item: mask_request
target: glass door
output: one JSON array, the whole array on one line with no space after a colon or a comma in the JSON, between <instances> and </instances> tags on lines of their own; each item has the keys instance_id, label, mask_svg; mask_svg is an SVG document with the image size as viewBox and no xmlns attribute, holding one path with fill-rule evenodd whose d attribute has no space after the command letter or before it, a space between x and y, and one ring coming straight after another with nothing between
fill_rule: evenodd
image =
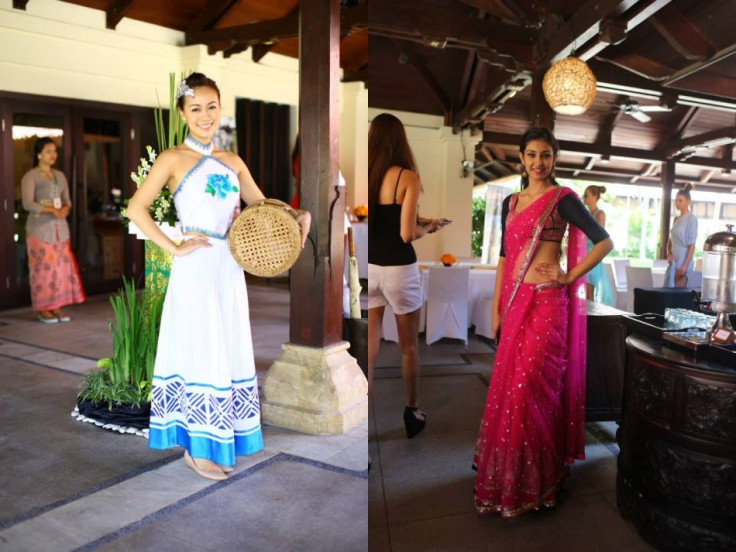
<instances>
[{"instance_id":1,"label":"glass door","mask_svg":"<svg viewBox=\"0 0 736 552\"><path fill-rule=\"evenodd\" d=\"M124 226L120 212L126 169L123 134L127 125L122 115L112 114L89 115L85 113L75 117L75 129L79 130L76 137L77 146L73 156L73 173L72 200L74 207L72 221L72 236L86 290L91 293L109 289L109 283L118 283L125 270L127 228Z\"/></svg>"}]
</instances>

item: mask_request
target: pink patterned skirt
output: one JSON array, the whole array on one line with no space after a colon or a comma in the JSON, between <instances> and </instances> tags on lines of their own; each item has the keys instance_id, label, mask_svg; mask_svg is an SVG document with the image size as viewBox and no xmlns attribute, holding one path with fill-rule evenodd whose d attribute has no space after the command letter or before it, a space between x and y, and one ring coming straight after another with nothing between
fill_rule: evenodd
<instances>
[{"instance_id":1,"label":"pink patterned skirt","mask_svg":"<svg viewBox=\"0 0 736 552\"><path fill-rule=\"evenodd\" d=\"M515 517L531 509L555 505L555 494L565 472L565 441L563 401L567 347L568 305L567 287L555 283L533 284L522 283L503 322L500 342L495 360L486 404L473 461L477 471L475 486L475 507L478 514L500 513L505 518Z\"/></svg>"},{"instance_id":2,"label":"pink patterned skirt","mask_svg":"<svg viewBox=\"0 0 736 552\"><path fill-rule=\"evenodd\" d=\"M63 242L48 243L27 234L26 240L27 246L32 307L35 312L57 309L73 303L81 303L87 298L82 285L78 266L70 245L69 239Z\"/></svg>"}]
</instances>

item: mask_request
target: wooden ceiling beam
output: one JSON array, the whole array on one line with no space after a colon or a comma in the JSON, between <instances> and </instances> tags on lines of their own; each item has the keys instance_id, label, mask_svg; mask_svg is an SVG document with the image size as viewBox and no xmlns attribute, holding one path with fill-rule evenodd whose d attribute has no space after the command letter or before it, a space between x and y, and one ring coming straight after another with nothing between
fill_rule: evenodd
<instances>
[{"instance_id":1,"label":"wooden ceiling beam","mask_svg":"<svg viewBox=\"0 0 736 552\"><path fill-rule=\"evenodd\" d=\"M583 47L588 41L597 41L602 21L606 19L614 19L638 5L653 3L646 0L591 0L578 9L570 19L550 36L540 34L537 55L539 67L545 67L571 55L575 45ZM585 60L590 59L595 53L590 47L584 55L579 56ZM658 0L664 5L672 0Z\"/></svg>"},{"instance_id":2,"label":"wooden ceiling beam","mask_svg":"<svg viewBox=\"0 0 736 552\"><path fill-rule=\"evenodd\" d=\"M298 37L299 31L299 16L292 14L282 18L222 28L187 32L185 36L187 45L202 43L206 44L224 41L249 45L261 43L269 43Z\"/></svg>"},{"instance_id":3,"label":"wooden ceiling beam","mask_svg":"<svg viewBox=\"0 0 736 552\"><path fill-rule=\"evenodd\" d=\"M711 58L715 54L716 49L697 27L689 20L674 5L668 5L650 17L649 21L663 38L681 55L686 59L702 61Z\"/></svg>"},{"instance_id":4,"label":"wooden ceiling beam","mask_svg":"<svg viewBox=\"0 0 736 552\"><path fill-rule=\"evenodd\" d=\"M191 33L212 28L221 20L239 0L209 0L200 14L191 22L186 31L187 33Z\"/></svg>"},{"instance_id":5,"label":"wooden ceiling beam","mask_svg":"<svg viewBox=\"0 0 736 552\"><path fill-rule=\"evenodd\" d=\"M442 87L432 73L427 68L412 46L407 43L402 44L395 40L393 42L399 56L400 64L404 60L404 64L409 66L417 75L422 83L435 100L445 115L445 124L449 124L448 118L452 108L452 103L445 93Z\"/></svg>"},{"instance_id":6,"label":"wooden ceiling beam","mask_svg":"<svg viewBox=\"0 0 736 552\"><path fill-rule=\"evenodd\" d=\"M520 45L527 47L535 41L537 35L533 31L511 25L497 23L493 21L468 17L449 10L429 9L420 2L382 2L371 2L369 33L373 34L394 37L401 35L408 39L413 38L428 43L433 40L445 41L446 46L487 49L513 53L514 48Z\"/></svg>"},{"instance_id":7,"label":"wooden ceiling beam","mask_svg":"<svg viewBox=\"0 0 736 552\"><path fill-rule=\"evenodd\" d=\"M240 47L242 52L249 46L259 44L270 45L283 40L297 38L299 34L299 10L295 9L285 16L281 18L228 27L205 29L196 29L188 30L185 35L186 44L206 44L217 51L222 50L222 44L228 44L227 49L234 51ZM350 34L353 29L367 26L368 20L368 12L366 6L362 5L347 10L341 14L341 35ZM214 19L219 11L225 10L225 3L221 3L218 11L212 11L209 16L210 20Z\"/></svg>"},{"instance_id":8,"label":"wooden ceiling beam","mask_svg":"<svg viewBox=\"0 0 736 552\"><path fill-rule=\"evenodd\" d=\"M496 22L504 23L519 24L520 22L513 10L508 9L503 2L499 2L498 0L458 0L462 3L492 15L491 16Z\"/></svg>"},{"instance_id":9,"label":"wooden ceiling beam","mask_svg":"<svg viewBox=\"0 0 736 552\"><path fill-rule=\"evenodd\" d=\"M125 15L129 10L134 0L114 0L106 10L106 28L114 31L117 25L125 16Z\"/></svg>"}]
</instances>

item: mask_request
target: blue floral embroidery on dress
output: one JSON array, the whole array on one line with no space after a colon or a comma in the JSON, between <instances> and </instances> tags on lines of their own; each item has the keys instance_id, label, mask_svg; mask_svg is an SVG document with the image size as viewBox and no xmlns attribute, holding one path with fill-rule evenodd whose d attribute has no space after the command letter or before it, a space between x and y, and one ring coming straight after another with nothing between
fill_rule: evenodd
<instances>
[{"instance_id":1,"label":"blue floral embroidery on dress","mask_svg":"<svg viewBox=\"0 0 736 552\"><path fill-rule=\"evenodd\" d=\"M213 197L217 197L222 200L224 200L229 192L238 192L237 186L232 185L227 176L228 175L216 174L209 174L207 184L205 191L205 193L211 194Z\"/></svg>"}]
</instances>

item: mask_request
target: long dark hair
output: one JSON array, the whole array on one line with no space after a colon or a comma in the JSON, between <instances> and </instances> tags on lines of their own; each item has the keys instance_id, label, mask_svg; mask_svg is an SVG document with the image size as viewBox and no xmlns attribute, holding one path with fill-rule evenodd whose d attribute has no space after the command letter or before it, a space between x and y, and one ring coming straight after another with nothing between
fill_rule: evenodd
<instances>
[{"instance_id":1,"label":"long dark hair","mask_svg":"<svg viewBox=\"0 0 736 552\"><path fill-rule=\"evenodd\" d=\"M369 173L368 177L369 191L368 203L369 221L369 229L373 226L376 216L369 216L375 212L375 208L378 203L380 190L383 179L388 169L393 166L399 166L416 172L416 163L410 146L408 142L403 124L397 117L387 113L382 113L373 119L369 128L368 149L368 161Z\"/></svg>"},{"instance_id":2,"label":"long dark hair","mask_svg":"<svg viewBox=\"0 0 736 552\"><path fill-rule=\"evenodd\" d=\"M559 154L560 149L557 141L551 131L544 127L537 127L527 130L521 137L519 149L522 155L525 153L528 143L534 140L541 140L549 144L552 149L555 156ZM524 176L524 171L522 171L522 179L521 188L522 190L529 186L529 182L528 175ZM549 176L555 186L559 186L559 184L554 178L553 173Z\"/></svg>"},{"instance_id":3,"label":"long dark hair","mask_svg":"<svg viewBox=\"0 0 736 552\"><path fill-rule=\"evenodd\" d=\"M37 139L34 145L33 168L37 167L39 164L39 160L38 156L43 150L46 145L50 143L56 146L58 152L58 147L53 139L49 137L42 137Z\"/></svg>"}]
</instances>

